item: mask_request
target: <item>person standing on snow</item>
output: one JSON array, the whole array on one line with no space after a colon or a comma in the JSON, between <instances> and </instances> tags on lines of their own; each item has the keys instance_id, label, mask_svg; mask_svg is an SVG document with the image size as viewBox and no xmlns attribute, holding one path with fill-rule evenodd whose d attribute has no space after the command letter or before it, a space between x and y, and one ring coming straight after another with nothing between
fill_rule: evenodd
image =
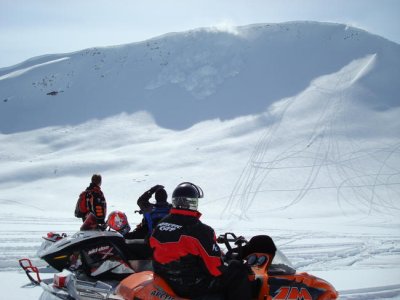
<instances>
[{"instance_id":1,"label":"person standing on snow","mask_svg":"<svg viewBox=\"0 0 400 300\"><path fill-rule=\"evenodd\" d=\"M83 194L84 196L86 207L86 213L83 219L84 223L81 228L81 230L95 229L92 227L104 227L107 208L107 205L105 197L101 189L102 180L102 176L99 174L92 174L91 182Z\"/></svg>"},{"instance_id":2,"label":"person standing on snow","mask_svg":"<svg viewBox=\"0 0 400 300\"><path fill-rule=\"evenodd\" d=\"M198 200L204 196L201 188L191 182L183 182L176 187L172 195L172 208L169 215L164 218L155 228L149 240L149 244L153 251L153 264L154 272L165 280L180 297L195 298L214 293L223 293L226 299L237 299L246 300L251 299L251 285L248 279L248 268L240 262L233 260L225 266L222 259L222 253L216 241L216 236L213 229L199 220L201 214L198 210Z\"/></svg>"}]
</instances>

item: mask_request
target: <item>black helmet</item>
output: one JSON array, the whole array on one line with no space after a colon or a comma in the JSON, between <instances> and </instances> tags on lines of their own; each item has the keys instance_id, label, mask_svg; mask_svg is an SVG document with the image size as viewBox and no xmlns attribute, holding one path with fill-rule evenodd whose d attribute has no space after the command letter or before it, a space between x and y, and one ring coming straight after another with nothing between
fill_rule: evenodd
<instances>
[{"instance_id":1,"label":"black helmet","mask_svg":"<svg viewBox=\"0 0 400 300\"><path fill-rule=\"evenodd\" d=\"M172 204L174 208L185 209L197 211L198 207L198 199L203 197L203 193L202 189L198 186L192 183L188 182L183 182L177 186L173 192L172 197Z\"/></svg>"}]
</instances>

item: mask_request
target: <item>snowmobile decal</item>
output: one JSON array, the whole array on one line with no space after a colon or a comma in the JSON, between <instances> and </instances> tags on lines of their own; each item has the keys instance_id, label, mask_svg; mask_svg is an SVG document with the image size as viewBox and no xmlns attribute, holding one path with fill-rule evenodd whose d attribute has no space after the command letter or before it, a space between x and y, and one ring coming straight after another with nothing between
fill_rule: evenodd
<instances>
[{"instance_id":1,"label":"snowmobile decal","mask_svg":"<svg viewBox=\"0 0 400 300\"><path fill-rule=\"evenodd\" d=\"M174 300L175 298L175 297L168 295L165 291L161 290L154 290L149 293L153 296L154 296L160 299L167 300Z\"/></svg>"},{"instance_id":2,"label":"snowmobile decal","mask_svg":"<svg viewBox=\"0 0 400 300\"><path fill-rule=\"evenodd\" d=\"M306 288L302 288L292 287L284 286L286 287L282 287L278 290L278 294L272 299L277 300L312 300L312 297Z\"/></svg>"},{"instance_id":3,"label":"snowmobile decal","mask_svg":"<svg viewBox=\"0 0 400 300\"><path fill-rule=\"evenodd\" d=\"M53 258L56 260L63 259L67 258L67 255L60 255L62 256L57 256Z\"/></svg>"},{"instance_id":4,"label":"snowmobile decal","mask_svg":"<svg viewBox=\"0 0 400 300\"><path fill-rule=\"evenodd\" d=\"M92 255L92 254L96 253L100 252L99 253L103 254L104 251L108 252L107 251L109 250L110 246L108 245L106 246L98 247L90 250L88 251L88 255Z\"/></svg>"},{"instance_id":5,"label":"snowmobile decal","mask_svg":"<svg viewBox=\"0 0 400 300\"><path fill-rule=\"evenodd\" d=\"M161 222L163 223L158 224L159 229L162 231L174 231L181 228L183 226L178 225L165 222Z\"/></svg>"}]
</instances>

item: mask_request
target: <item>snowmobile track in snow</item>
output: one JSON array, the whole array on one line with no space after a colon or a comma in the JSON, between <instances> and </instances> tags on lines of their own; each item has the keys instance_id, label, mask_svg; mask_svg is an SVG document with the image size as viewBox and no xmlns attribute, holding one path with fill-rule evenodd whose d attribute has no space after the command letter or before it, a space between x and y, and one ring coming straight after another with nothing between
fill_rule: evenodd
<instances>
[{"instance_id":1,"label":"snowmobile track in snow","mask_svg":"<svg viewBox=\"0 0 400 300\"><path fill-rule=\"evenodd\" d=\"M348 300L372 300L395 299L399 299L400 295L400 284L396 285L382 286L381 287L369 288L349 290L339 291L339 299Z\"/></svg>"}]
</instances>

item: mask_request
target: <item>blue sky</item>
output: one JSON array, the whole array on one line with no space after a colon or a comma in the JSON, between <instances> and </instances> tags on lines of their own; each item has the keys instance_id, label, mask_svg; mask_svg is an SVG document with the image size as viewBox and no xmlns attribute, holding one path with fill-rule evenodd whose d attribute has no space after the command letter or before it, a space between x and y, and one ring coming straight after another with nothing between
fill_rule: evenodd
<instances>
[{"instance_id":1,"label":"blue sky","mask_svg":"<svg viewBox=\"0 0 400 300\"><path fill-rule=\"evenodd\" d=\"M222 25L244 25L256 23L272 23L289 21L304 20L345 23L363 29L391 40L400 43L400 1L396 0L158 0L34 0L0 0L0 68L16 64L32 57L48 54L71 52L91 47L123 44L140 41L166 33L184 31L195 28Z\"/></svg>"}]
</instances>

